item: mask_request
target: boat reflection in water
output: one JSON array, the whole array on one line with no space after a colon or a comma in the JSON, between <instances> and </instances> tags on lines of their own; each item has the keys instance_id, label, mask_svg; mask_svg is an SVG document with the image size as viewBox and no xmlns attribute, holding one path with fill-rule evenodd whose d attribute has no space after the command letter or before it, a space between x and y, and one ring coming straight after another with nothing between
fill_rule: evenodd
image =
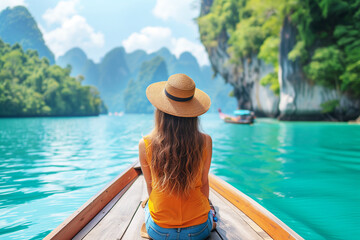
<instances>
[{"instance_id":1,"label":"boat reflection in water","mask_svg":"<svg viewBox=\"0 0 360 240\"><path fill-rule=\"evenodd\" d=\"M239 109L234 111L233 114L236 116L233 116L222 113L221 109L219 108L218 110L220 118L224 120L224 121L228 123L243 124L253 124L254 122L255 117L254 112L253 112L249 110Z\"/></svg>"}]
</instances>

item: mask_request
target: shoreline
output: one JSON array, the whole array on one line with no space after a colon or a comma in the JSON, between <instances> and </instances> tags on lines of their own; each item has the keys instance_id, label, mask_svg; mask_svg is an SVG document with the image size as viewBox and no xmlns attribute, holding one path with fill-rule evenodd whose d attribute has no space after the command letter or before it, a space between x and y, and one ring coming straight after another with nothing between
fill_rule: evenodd
<instances>
[{"instance_id":1,"label":"shoreline","mask_svg":"<svg viewBox=\"0 0 360 240\"><path fill-rule=\"evenodd\" d=\"M280 122L316 122L321 123L319 122L330 123L341 123L356 124L360 124L360 117L357 118L353 120L344 120L342 121L334 119L306 118L308 117L302 118L292 118L294 117L289 118L285 118L270 116L265 116L264 114L260 114L260 116L256 116L257 119L265 118L270 119L276 120ZM93 117L106 116L110 116L106 113L107 114L101 113L97 114L80 114L72 115L68 114L60 115L34 115L20 116L16 115L6 116L0 116L0 119L8 119L15 118L13 119L26 118L59 118L63 117L67 118L78 117ZM124 113L127 114L154 114L152 113ZM254 125L256 123L256 119L255 118L255 122ZM214 113L208 113L211 114L216 114Z\"/></svg>"}]
</instances>

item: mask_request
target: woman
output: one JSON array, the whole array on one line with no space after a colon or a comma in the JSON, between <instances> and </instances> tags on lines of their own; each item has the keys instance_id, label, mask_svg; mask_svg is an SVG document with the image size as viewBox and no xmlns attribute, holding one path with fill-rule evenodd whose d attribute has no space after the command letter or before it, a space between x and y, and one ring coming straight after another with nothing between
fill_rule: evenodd
<instances>
[{"instance_id":1,"label":"woman","mask_svg":"<svg viewBox=\"0 0 360 240\"><path fill-rule=\"evenodd\" d=\"M211 102L208 95L195 87L194 81L184 74L176 74L169 77L168 81L154 83L147 88L146 95L152 105L156 107L155 116L155 127L151 133L139 141L139 158L149 194L149 199L145 209L145 222L147 231L150 237L154 239L204 239L208 237L214 225L209 203L209 188L208 175L211 162L212 150L212 141L210 136L199 132L198 117L209 109Z\"/></svg>"}]
</instances>

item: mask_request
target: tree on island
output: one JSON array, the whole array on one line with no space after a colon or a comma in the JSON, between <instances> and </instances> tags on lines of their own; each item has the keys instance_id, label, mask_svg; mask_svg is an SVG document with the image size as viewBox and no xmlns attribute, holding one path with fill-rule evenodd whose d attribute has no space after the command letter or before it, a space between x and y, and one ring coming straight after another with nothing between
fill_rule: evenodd
<instances>
[{"instance_id":1,"label":"tree on island","mask_svg":"<svg viewBox=\"0 0 360 240\"><path fill-rule=\"evenodd\" d=\"M37 51L31 50L23 51L22 47L18 44L11 45L4 43L0 38L0 116L4 117L43 116L74 116L99 115L102 104L98 91L95 87L89 86L82 86L83 77L74 78L70 76L71 67L62 68L57 65L50 65L47 58L40 59Z\"/></svg>"}]
</instances>

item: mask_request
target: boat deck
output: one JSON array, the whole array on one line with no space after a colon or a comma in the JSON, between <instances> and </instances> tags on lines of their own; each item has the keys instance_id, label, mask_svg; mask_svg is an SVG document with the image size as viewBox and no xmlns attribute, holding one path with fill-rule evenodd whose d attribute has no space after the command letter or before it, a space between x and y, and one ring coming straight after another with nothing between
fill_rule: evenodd
<instances>
[{"instance_id":1,"label":"boat deck","mask_svg":"<svg viewBox=\"0 0 360 240\"><path fill-rule=\"evenodd\" d=\"M145 239L140 236L140 230L145 218L144 214L144 210L141 206L141 202L148 197L145 181L143 175L139 175L136 179L119 193L72 239L76 240L81 239L104 239L109 240L114 239L118 240L123 239ZM216 230L211 233L210 239L249 239L253 240L272 239L267 233L241 211L214 190L210 188L210 198L217 212L218 221Z\"/></svg>"}]
</instances>

